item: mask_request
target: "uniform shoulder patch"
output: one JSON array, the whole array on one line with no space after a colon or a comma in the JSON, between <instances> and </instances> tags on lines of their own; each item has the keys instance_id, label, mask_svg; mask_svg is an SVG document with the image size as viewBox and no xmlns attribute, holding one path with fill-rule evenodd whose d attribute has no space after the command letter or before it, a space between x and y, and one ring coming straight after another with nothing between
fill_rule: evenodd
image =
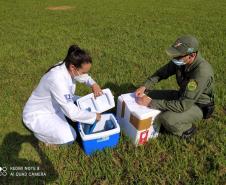
<instances>
[{"instance_id":1,"label":"uniform shoulder patch","mask_svg":"<svg viewBox=\"0 0 226 185\"><path fill-rule=\"evenodd\" d=\"M71 101L72 101L73 97L71 94L65 94L64 96L65 98L68 102Z\"/></svg>"},{"instance_id":2,"label":"uniform shoulder patch","mask_svg":"<svg viewBox=\"0 0 226 185\"><path fill-rule=\"evenodd\" d=\"M197 88L198 84L196 80L193 79L189 81L187 85L188 90L191 91L195 91Z\"/></svg>"}]
</instances>

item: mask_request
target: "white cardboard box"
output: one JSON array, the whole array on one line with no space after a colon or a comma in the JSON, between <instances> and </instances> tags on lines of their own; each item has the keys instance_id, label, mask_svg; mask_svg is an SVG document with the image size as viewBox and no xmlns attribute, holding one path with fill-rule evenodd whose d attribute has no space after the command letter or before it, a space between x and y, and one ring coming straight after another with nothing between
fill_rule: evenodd
<instances>
[{"instance_id":1,"label":"white cardboard box","mask_svg":"<svg viewBox=\"0 0 226 185\"><path fill-rule=\"evenodd\" d=\"M129 136L132 141L133 144L137 146L137 145L141 145L146 143L150 138L154 138L158 136L159 131L159 127L158 125L154 123L154 121L156 117L160 112L159 110L151 109L147 107L137 104L135 100L135 94L133 93L127 93L129 94L124 94L118 97L117 108L117 119L119 123L121 128L126 135Z\"/></svg>"}]
</instances>

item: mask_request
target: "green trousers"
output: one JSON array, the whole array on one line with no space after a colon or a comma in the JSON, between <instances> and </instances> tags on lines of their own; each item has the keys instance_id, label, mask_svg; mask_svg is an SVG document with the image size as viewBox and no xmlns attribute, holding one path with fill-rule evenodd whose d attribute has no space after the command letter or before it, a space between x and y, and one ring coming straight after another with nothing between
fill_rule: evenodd
<instances>
[{"instance_id":1,"label":"green trousers","mask_svg":"<svg viewBox=\"0 0 226 185\"><path fill-rule=\"evenodd\" d=\"M187 130L192 127L192 124L196 122L201 120L203 118L203 114L201 110L198 106L194 105L190 108L190 109L184 112L180 113L170 111L166 111L159 114L156 118L155 122L161 125L162 126L169 132L176 135L181 136L183 132ZM172 90L153 90L148 92L148 95L153 99L177 100L178 98L178 91Z\"/></svg>"}]
</instances>

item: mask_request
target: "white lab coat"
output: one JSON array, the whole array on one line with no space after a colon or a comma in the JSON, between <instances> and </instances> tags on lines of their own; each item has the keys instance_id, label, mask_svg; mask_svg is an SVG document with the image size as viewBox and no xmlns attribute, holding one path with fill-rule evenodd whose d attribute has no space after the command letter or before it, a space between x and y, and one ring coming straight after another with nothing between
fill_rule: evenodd
<instances>
[{"instance_id":1,"label":"white lab coat","mask_svg":"<svg viewBox=\"0 0 226 185\"><path fill-rule=\"evenodd\" d=\"M63 64L52 69L42 77L36 89L32 93L25 106L23 112L23 119L24 123L30 130L34 132L35 137L43 142L53 144L61 144L70 142L76 140L76 133L74 129L70 126L64 116L65 115L73 121L76 121L91 124L96 120L96 113L85 111L79 110L77 106L73 103L76 97L74 94L76 86L71 77L64 63ZM92 86L95 82L89 75L84 82L87 86Z\"/></svg>"}]
</instances>

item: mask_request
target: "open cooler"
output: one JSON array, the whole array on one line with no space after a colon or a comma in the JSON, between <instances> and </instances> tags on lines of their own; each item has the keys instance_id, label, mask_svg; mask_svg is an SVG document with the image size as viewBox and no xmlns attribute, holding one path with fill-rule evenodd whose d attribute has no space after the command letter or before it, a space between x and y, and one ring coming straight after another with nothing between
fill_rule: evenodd
<instances>
[{"instance_id":1,"label":"open cooler","mask_svg":"<svg viewBox=\"0 0 226 185\"><path fill-rule=\"evenodd\" d=\"M101 120L97 122L96 122L92 125L84 123L79 123L78 126L78 130L81 137L83 149L86 154L89 155L96 151L100 151L108 147L112 148L116 146L118 143L120 136L120 128L118 123L113 114L109 113L105 114L101 114ZM113 96L110 90L111 89L105 89L101 91L103 91L103 95L100 96L95 99L93 93L85 96L78 99L77 102L78 107L82 110L88 110L92 112L101 113L102 113L114 107L115 107L114 97Z\"/></svg>"}]
</instances>

